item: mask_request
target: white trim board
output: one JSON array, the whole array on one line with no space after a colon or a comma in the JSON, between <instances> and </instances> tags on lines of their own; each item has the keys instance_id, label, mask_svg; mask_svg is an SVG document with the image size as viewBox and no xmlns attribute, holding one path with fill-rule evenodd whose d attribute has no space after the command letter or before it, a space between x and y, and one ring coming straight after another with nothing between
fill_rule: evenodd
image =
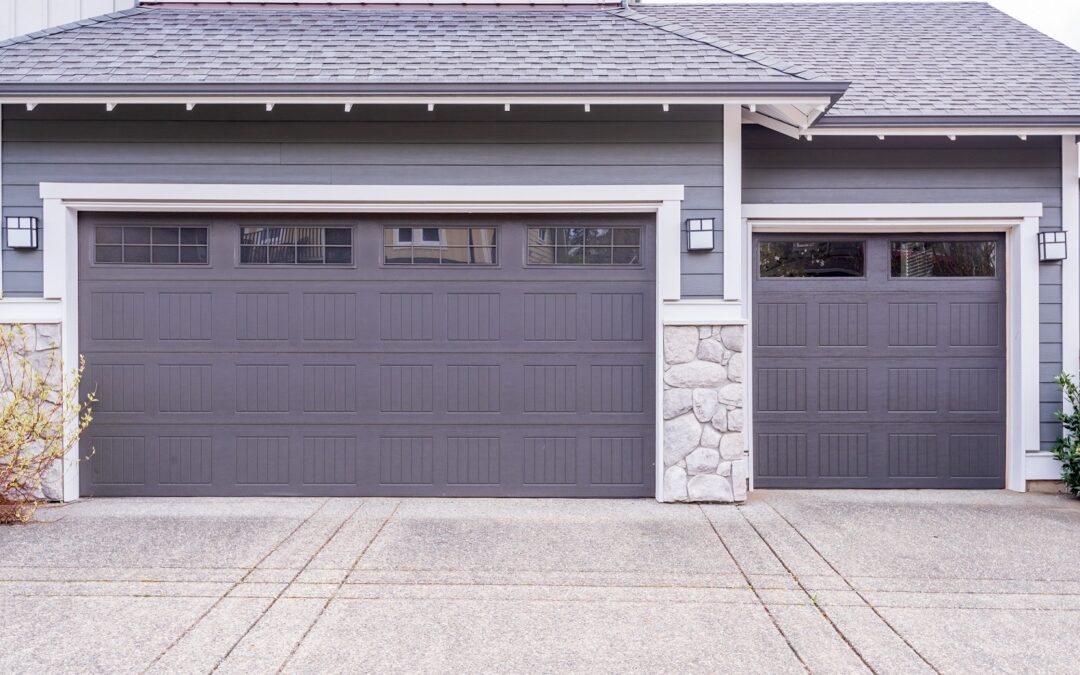
<instances>
[{"instance_id":1,"label":"white trim board","mask_svg":"<svg viewBox=\"0 0 1080 675\"><path fill-rule=\"evenodd\" d=\"M1026 457L1040 449L1039 428L1039 327L1038 302L1022 302L1023 298L1039 298L1039 264L1037 252L1037 236L1042 209L1041 203L1022 204L846 204L812 204L744 205L744 213L750 231L808 233L832 232L875 233L982 231L1001 231L1006 233L1007 393L1006 429L1006 487L1020 493L1026 490L1027 470ZM752 378L747 378L746 435L751 464L753 460L753 441ZM749 353L746 371L752 373L752 348ZM747 344L752 344L752 325L747 326Z\"/></svg>"},{"instance_id":2,"label":"white trim board","mask_svg":"<svg viewBox=\"0 0 1080 675\"><path fill-rule=\"evenodd\" d=\"M319 211L326 212L472 212L481 211L509 213L607 211L654 213L656 218L656 317L657 337L656 362L656 497L663 498L662 389L663 358L661 308L668 302L679 302L681 293L681 204L684 190L682 185L530 186L513 185L473 186L371 186L131 184L42 183L40 191L44 204L43 238L45 297L53 301L36 301L36 307L62 308L62 358L66 368L78 362L78 218L80 212L106 211L182 212ZM79 498L78 448L65 458L63 482L65 502ZM0 316L9 311L7 302L0 302Z\"/></svg>"}]
</instances>

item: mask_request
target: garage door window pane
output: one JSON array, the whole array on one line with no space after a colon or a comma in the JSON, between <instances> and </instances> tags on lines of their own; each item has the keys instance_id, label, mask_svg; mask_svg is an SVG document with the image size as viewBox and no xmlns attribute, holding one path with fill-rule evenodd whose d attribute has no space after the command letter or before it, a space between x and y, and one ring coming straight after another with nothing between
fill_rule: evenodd
<instances>
[{"instance_id":1,"label":"garage door window pane","mask_svg":"<svg viewBox=\"0 0 1080 675\"><path fill-rule=\"evenodd\" d=\"M246 265L347 265L352 263L352 229L347 227L299 227L262 226L258 227L242 227L240 234L240 263Z\"/></svg>"},{"instance_id":2,"label":"garage door window pane","mask_svg":"<svg viewBox=\"0 0 1080 675\"><path fill-rule=\"evenodd\" d=\"M529 265L554 265L635 266L641 264L641 228L591 228L569 227L530 227L528 231L526 260Z\"/></svg>"},{"instance_id":3,"label":"garage door window pane","mask_svg":"<svg viewBox=\"0 0 1080 675\"><path fill-rule=\"evenodd\" d=\"M98 264L152 264L156 265L205 264L208 258L207 229L198 227L101 226L95 229L94 262Z\"/></svg>"},{"instance_id":4,"label":"garage door window pane","mask_svg":"<svg viewBox=\"0 0 1080 675\"><path fill-rule=\"evenodd\" d=\"M484 266L497 264L496 229L477 227L385 227L384 232L384 263L388 265L445 265Z\"/></svg>"},{"instance_id":5,"label":"garage door window pane","mask_svg":"<svg viewBox=\"0 0 1080 675\"><path fill-rule=\"evenodd\" d=\"M996 275L996 241L892 241L891 246L891 275L896 278L940 278L944 277L991 278Z\"/></svg>"},{"instance_id":6,"label":"garage door window pane","mask_svg":"<svg viewBox=\"0 0 1080 675\"><path fill-rule=\"evenodd\" d=\"M860 277L864 276L865 254L865 244L861 241L820 241L771 241L761 242L759 249L759 273L762 278L817 278Z\"/></svg>"}]
</instances>

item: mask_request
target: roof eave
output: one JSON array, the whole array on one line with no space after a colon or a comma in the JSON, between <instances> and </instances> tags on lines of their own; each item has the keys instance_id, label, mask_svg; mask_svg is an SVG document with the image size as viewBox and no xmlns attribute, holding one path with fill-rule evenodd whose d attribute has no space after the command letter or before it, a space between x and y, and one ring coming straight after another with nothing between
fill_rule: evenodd
<instances>
[{"instance_id":1,"label":"roof eave","mask_svg":"<svg viewBox=\"0 0 1080 675\"><path fill-rule=\"evenodd\" d=\"M134 97L214 96L235 98L277 96L281 100L291 97L327 96L364 98L386 96L551 96L639 96L643 95L700 97L721 96L776 96L838 99L847 90L848 83L826 82L749 82L731 81L583 82L534 82L426 83L420 82L384 83L269 82L265 83L94 83L81 82L53 83L0 82L0 95L4 100L33 98L40 101L61 97L109 97L119 100Z\"/></svg>"},{"instance_id":2,"label":"roof eave","mask_svg":"<svg viewBox=\"0 0 1080 675\"><path fill-rule=\"evenodd\" d=\"M815 131L830 129L909 128L983 128L988 127L1026 129L1073 127L1080 127L1080 113L1072 115L1048 115L1044 114L1024 115L915 115L888 116L878 115L871 116L831 115L821 118L814 127Z\"/></svg>"}]
</instances>

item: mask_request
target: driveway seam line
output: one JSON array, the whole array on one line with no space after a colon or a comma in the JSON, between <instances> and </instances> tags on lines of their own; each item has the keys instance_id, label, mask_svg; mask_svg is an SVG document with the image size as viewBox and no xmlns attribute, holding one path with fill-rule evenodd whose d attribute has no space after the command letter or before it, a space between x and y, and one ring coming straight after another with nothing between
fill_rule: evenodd
<instances>
[{"instance_id":1,"label":"driveway seam line","mask_svg":"<svg viewBox=\"0 0 1080 675\"><path fill-rule=\"evenodd\" d=\"M257 569L259 564L268 558L322 510L330 500L327 498L292 530L272 546L270 550L245 571L238 580L234 581L226 591L220 595L214 603L194 621L149 664L140 672L145 674L198 625L207 616L237 587L247 579L253 571ZM230 569L241 569L239 568L226 568Z\"/></svg>"},{"instance_id":2,"label":"driveway seam line","mask_svg":"<svg viewBox=\"0 0 1080 675\"><path fill-rule=\"evenodd\" d=\"M402 502L398 501L391 512L384 520L371 538L356 557L348 571L326 599L316 615L302 635L293 646L290 652L276 671L276 675L282 673L295 654L306 639L314 627L322 617L326 609L345 583L349 575L353 573L364 556L380 535L384 528L396 514Z\"/></svg>"},{"instance_id":3,"label":"driveway seam line","mask_svg":"<svg viewBox=\"0 0 1080 675\"><path fill-rule=\"evenodd\" d=\"M217 662L210 672L215 673L233 652L236 648L251 632L276 604L288 589L327 545L367 502L362 500L342 521L319 546L279 592L275 595L267 606ZM331 502L328 497L326 503ZM257 569L257 564L252 570Z\"/></svg>"},{"instance_id":4,"label":"driveway seam line","mask_svg":"<svg viewBox=\"0 0 1080 675\"><path fill-rule=\"evenodd\" d=\"M806 662L781 626L778 621L741 565L735 557L717 529L715 524L699 503L698 509L709 525L720 544L732 560L736 568L743 577L747 585L770 620L773 625L797 659L807 672L811 672Z\"/></svg>"},{"instance_id":5,"label":"driveway seam line","mask_svg":"<svg viewBox=\"0 0 1080 675\"><path fill-rule=\"evenodd\" d=\"M761 532L756 525L748 519L740 507L736 507L740 515L747 524L755 533L776 559L784 568L818 612L847 646L859 659L872 674L878 675L876 670L861 652L840 629L815 598L806 588L801 580L791 569Z\"/></svg>"},{"instance_id":6,"label":"driveway seam line","mask_svg":"<svg viewBox=\"0 0 1080 675\"><path fill-rule=\"evenodd\" d=\"M827 559L817 547L782 513L766 500L765 504L799 536L814 552L871 610L914 654L936 673L940 675L941 671L937 668L907 639L880 613L875 605L869 602L865 596L843 575L831 561Z\"/></svg>"}]
</instances>

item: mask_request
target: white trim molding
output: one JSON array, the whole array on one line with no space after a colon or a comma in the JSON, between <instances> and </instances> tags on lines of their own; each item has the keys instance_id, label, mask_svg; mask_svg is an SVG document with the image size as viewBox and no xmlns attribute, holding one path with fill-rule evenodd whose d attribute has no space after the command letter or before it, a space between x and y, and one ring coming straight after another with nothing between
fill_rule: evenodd
<instances>
[{"instance_id":1,"label":"white trim molding","mask_svg":"<svg viewBox=\"0 0 1080 675\"><path fill-rule=\"evenodd\" d=\"M1042 203L979 203L971 204L744 204L743 213L752 232L859 232L882 233L907 232L1006 232L1007 336L1006 485L1009 490L1023 492L1028 478L1027 458L1040 450L1039 427L1039 262L1037 252L1037 235L1043 210ZM748 392L746 416L748 447L753 462L752 393ZM752 352L746 370L752 372ZM752 335L747 335L747 344L752 344Z\"/></svg>"},{"instance_id":2,"label":"white trim molding","mask_svg":"<svg viewBox=\"0 0 1080 675\"><path fill-rule=\"evenodd\" d=\"M658 468L657 497L662 489L662 383L663 363L661 307L680 301L680 272L681 204L685 188L680 185L571 185L531 186L361 185L353 186L269 185L41 183L40 192L44 202L44 300L33 303L35 311L58 310L62 323L62 357L65 365L78 363L78 213L109 211L146 212L279 212L394 213L441 212L566 213L599 212L652 213L656 218L656 294L657 354L656 464ZM79 498L78 449L66 456L63 478L65 502ZM16 314L15 303L0 302L0 316Z\"/></svg>"},{"instance_id":3,"label":"white trim molding","mask_svg":"<svg viewBox=\"0 0 1080 675\"><path fill-rule=\"evenodd\" d=\"M727 300L741 300L743 296L743 262L742 175L743 171L742 150L742 107L737 105L729 105L724 108L723 148L723 296Z\"/></svg>"},{"instance_id":4,"label":"white trim molding","mask_svg":"<svg viewBox=\"0 0 1080 675\"><path fill-rule=\"evenodd\" d=\"M1080 373L1080 149L1078 136L1064 136L1062 140L1063 175L1062 180L1062 228L1066 233L1067 256L1062 265L1062 328L1063 370L1074 375Z\"/></svg>"}]
</instances>

